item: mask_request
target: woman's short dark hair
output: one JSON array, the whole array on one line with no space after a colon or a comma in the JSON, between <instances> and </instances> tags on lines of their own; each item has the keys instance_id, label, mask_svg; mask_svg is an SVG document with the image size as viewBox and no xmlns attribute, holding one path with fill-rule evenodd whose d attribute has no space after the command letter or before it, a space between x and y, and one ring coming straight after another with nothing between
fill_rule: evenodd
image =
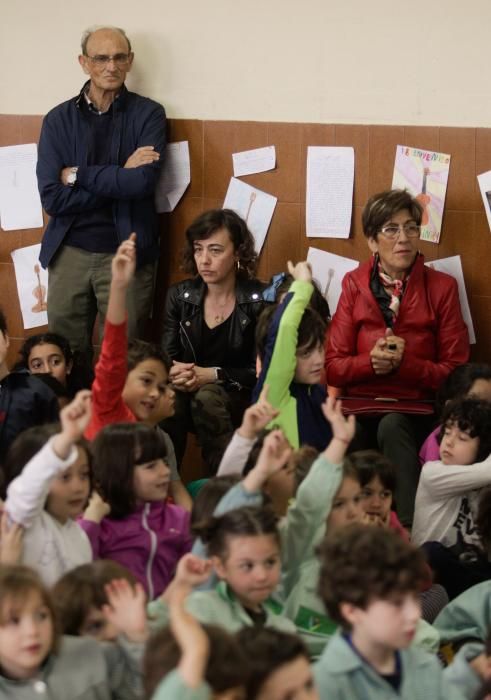
<instances>
[{"instance_id":1,"label":"woman's short dark hair","mask_svg":"<svg viewBox=\"0 0 491 700\"><path fill-rule=\"evenodd\" d=\"M216 556L222 559L227 558L229 538L248 536L271 535L280 543L276 515L270 507L253 507L245 506L227 512L219 517L213 517L201 525L196 524L193 529L203 541L207 548L208 556Z\"/></svg>"},{"instance_id":2,"label":"woman's short dark hair","mask_svg":"<svg viewBox=\"0 0 491 700\"><path fill-rule=\"evenodd\" d=\"M366 237L376 239L381 227L389 221L394 215L403 210L408 210L412 219L419 225L421 224L423 210L420 204L407 190L394 189L389 190L373 195L366 204L362 213L362 222L363 232Z\"/></svg>"},{"instance_id":3,"label":"woman's short dark hair","mask_svg":"<svg viewBox=\"0 0 491 700\"><path fill-rule=\"evenodd\" d=\"M292 662L301 657L310 662L309 654L301 638L295 634L283 632L273 628L256 627L252 626L241 629L236 636L241 648L245 653L250 672L249 680L246 688L248 700L254 700L260 693L262 687L269 677L284 665Z\"/></svg>"},{"instance_id":4,"label":"woman's short dark hair","mask_svg":"<svg viewBox=\"0 0 491 700\"><path fill-rule=\"evenodd\" d=\"M474 382L480 379L487 381L491 381L491 366L486 363L467 363L457 367L450 373L437 392L436 405L435 412L440 416L447 401L462 398L468 394Z\"/></svg>"},{"instance_id":5,"label":"woman's short dark hair","mask_svg":"<svg viewBox=\"0 0 491 700\"><path fill-rule=\"evenodd\" d=\"M353 466L357 474L358 479L362 488L366 486L373 478L378 477L384 488L394 492L396 485L396 471L394 465L389 459L379 452L375 450L360 450L349 454L345 459L345 463L349 461Z\"/></svg>"},{"instance_id":6,"label":"woman's short dark hair","mask_svg":"<svg viewBox=\"0 0 491 700\"><path fill-rule=\"evenodd\" d=\"M479 437L479 445L476 457L475 462L479 462L487 458L491 453L491 403L482 400L471 398L462 398L447 403L444 409L442 417L442 424L438 438L439 443L441 443L447 427L455 423L461 431L468 432L471 438Z\"/></svg>"},{"instance_id":7,"label":"woman's short dark hair","mask_svg":"<svg viewBox=\"0 0 491 700\"><path fill-rule=\"evenodd\" d=\"M229 690L243 686L247 682L249 673L247 660L236 638L219 626L205 624L201 626L209 639L210 651L204 674L205 679L214 694L223 693ZM149 640L147 644L143 661L144 697L148 700L152 698L160 682L172 671L178 667L181 656L181 650L170 628L166 627L155 633Z\"/></svg>"},{"instance_id":8,"label":"woman's short dark hair","mask_svg":"<svg viewBox=\"0 0 491 700\"><path fill-rule=\"evenodd\" d=\"M364 610L372 601L387 599L394 594L411 592L418 593L427 576L423 552L402 539L398 533L393 530L372 525L355 523L328 534L318 550L321 562L318 592L331 619L345 628L349 628L349 624L341 613L341 603L349 603Z\"/></svg>"},{"instance_id":9,"label":"woman's short dark hair","mask_svg":"<svg viewBox=\"0 0 491 700\"><path fill-rule=\"evenodd\" d=\"M134 487L134 470L136 466L159 459L165 459L167 455L167 448L163 432L147 425L142 423L120 423L106 426L99 432L92 445L94 476L95 485L101 496L109 505L111 509L111 518L121 519L136 511L136 497Z\"/></svg>"},{"instance_id":10,"label":"woman's short dark hair","mask_svg":"<svg viewBox=\"0 0 491 700\"><path fill-rule=\"evenodd\" d=\"M257 256L254 239L244 220L231 209L214 209L202 213L189 227L186 232L186 243L182 255L182 269L187 273L197 276L197 268L194 257L194 242L207 239L220 229L226 229L229 233L235 252L238 257L238 266L237 275L248 278L254 277L257 264Z\"/></svg>"}]
</instances>

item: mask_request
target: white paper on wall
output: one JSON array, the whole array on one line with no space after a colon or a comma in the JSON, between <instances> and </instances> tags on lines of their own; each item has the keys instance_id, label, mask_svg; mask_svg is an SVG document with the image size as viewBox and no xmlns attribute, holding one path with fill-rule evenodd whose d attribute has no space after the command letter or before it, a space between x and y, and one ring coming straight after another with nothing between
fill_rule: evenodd
<instances>
[{"instance_id":1,"label":"white paper on wall","mask_svg":"<svg viewBox=\"0 0 491 700\"><path fill-rule=\"evenodd\" d=\"M312 269L313 277L319 284L321 291L327 300L329 305L331 316L335 313L342 289L342 281L346 273L356 269L359 265L359 261L334 254L312 247L308 250L307 260L311 263Z\"/></svg>"},{"instance_id":2,"label":"white paper on wall","mask_svg":"<svg viewBox=\"0 0 491 700\"><path fill-rule=\"evenodd\" d=\"M21 144L23 145L0 147L0 220L2 229L6 231L35 228L41 228L43 224L43 216L36 175L37 153L37 144Z\"/></svg>"},{"instance_id":3,"label":"white paper on wall","mask_svg":"<svg viewBox=\"0 0 491 700\"><path fill-rule=\"evenodd\" d=\"M486 214L488 222L488 225L491 231L491 171L488 171L477 176L478 181L481 194L483 201Z\"/></svg>"},{"instance_id":4,"label":"white paper on wall","mask_svg":"<svg viewBox=\"0 0 491 700\"><path fill-rule=\"evenodd\" d=\"M232 154L234 176L238 177L263 172L274 169L276 165L276 158L275 145L266 147L244 151Z\"/></svg>"},{"instance_id":5,"label":"white paper on wall","mask_svg":"<svg viewBox=\"0 0 491 700\"><path fill-rule=\"evenodd\" d=\"M277 202L277 198L273 196L232 177L229 184L223 207L234 210L240 216L245 220L255 240L255 245L256 251L259 255L265 240Z\"/></svg>"},{"instance_id":6,"label":"white paper on wall","mask_svg":"<svg viewBox=\"0 0 491 700\"><path fill-rule=\"evenodd\" d=\"M160 213L173 211L185 192L190 182L190 162L189 145L188 141L182 141L173 143L167 144L164 164L155 191L155 201L156 211Z\"/></svg>"},{"instance_id":7,"label":"white paper on wall","mask_svg":"<svg viewBox=\"0 0 491 700\"><path fill-rule=\"evenodd\" d=\"M307 157L307 190L306 213L306 237L319 237L348 238L350 233L352 210L354 175L354 149L350 147L319 147L309 146Z\"/></svg>"},{"instance_id":8,"label":"white paper on wall","mask_svg":"<svg viewBox=\"0 0 491 700\"><path fill-rule=\"evenodd\" d=\"M448 274L455 278L458 284L459 296L462 314L465 322L468 328L469 336L469 340L471 344L476 344L476 338L467 295L461 261L461 257L458 255L432 261L429 261L425 264L430 267L441 272Z\"/></svg>"},{"instance_id":9,"label":"white paper on wall","mask_svg":"<svg viewBox=\"0 0 491 700\"><path fill-rule=\"evenodd\" d=\"M34 245L12 251L11 256L13 260L18 294L22 315L24 329L28 329L48 325L47 310L48 272L40 266L39 259L41 244Z\"/></svg>"}]
</instances>

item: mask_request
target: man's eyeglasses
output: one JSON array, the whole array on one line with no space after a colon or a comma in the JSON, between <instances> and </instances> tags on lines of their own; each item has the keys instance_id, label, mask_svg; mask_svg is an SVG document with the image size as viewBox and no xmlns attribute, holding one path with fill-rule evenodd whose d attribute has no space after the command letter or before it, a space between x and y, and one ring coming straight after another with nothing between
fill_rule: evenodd
<instances>
[{"instance_id":1,"label":"man's eyeglasses","mask_svg":"<svg viewBox=\"0 0 491 700\"><path fill-rule=\"evenodd\" d=\"M105 66L112 61L115 65L120 66L125 66L129 62L130 54L119 53L112 56L106 55L102 55L86 56L90 61L97 66Z\"/></svg>"},{"instance_id":2,"label":"man's eyeglasses","mask_svg":"<svg viewBox=\"0 0 491 700\"><path fill-rule=\"evenodd\" d=\"M409 238L419 238L421 231L421 227L415 223L406 223L401 225L395 224L388 224L382 227L379 232L387 238L387 239L392 240L399 236L402 229L405 235Z\"/></svg>"}]
</instances>

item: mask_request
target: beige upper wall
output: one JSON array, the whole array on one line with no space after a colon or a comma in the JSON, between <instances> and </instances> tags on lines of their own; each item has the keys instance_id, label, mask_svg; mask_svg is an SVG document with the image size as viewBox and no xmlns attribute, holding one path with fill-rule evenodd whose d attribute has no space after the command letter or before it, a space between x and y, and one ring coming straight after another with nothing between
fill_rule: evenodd
<instances>
[{"instance_id":1,"label":"beige upper wall","mask_svg":"<svg viewBox=\"0 0 491 700\"><path fill-rule=\"evenodd\" d=\"M81 31L90 24L114 24L124 27L132 40L137 58L127 86L164 103L170 117L209 119L344 123L391 123L490 127L491 121L491 91L486 80L490 49L491 0L411 0L246 0L120 0L116 3L88 0L78 3L55 0L27 0L21 4L8 0L2 8L2 26L0 30L0 112L7 114L42 114L77 92L84 78L77 61Z\"/></svg>"}]
</instances>

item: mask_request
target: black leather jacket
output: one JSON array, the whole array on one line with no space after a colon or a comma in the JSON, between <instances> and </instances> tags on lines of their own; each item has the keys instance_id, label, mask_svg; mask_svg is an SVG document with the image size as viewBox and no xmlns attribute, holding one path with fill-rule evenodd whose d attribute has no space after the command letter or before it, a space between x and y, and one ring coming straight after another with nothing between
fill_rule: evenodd
<instances>
[{"instance_id":1,"label":"black leather jacket","mask_svg":"<svg viewBox=\"0 0 491 700\"><path fill-rule=\"evenodd\" d=\"M183 362L194 362L199 366L202 347L203 304L206 286L200 276L175 284L169 288L166 299L162 343L164 348L171 358ZM228 344L229 363L223 369L228 381L230 388L252 388L256 383L255 368L255 335L256 321L266 305L262 295L266 285L257 279L245 280L238 278L236 284L236 305L232 314Z\"/></svg>"}]
</instances>

